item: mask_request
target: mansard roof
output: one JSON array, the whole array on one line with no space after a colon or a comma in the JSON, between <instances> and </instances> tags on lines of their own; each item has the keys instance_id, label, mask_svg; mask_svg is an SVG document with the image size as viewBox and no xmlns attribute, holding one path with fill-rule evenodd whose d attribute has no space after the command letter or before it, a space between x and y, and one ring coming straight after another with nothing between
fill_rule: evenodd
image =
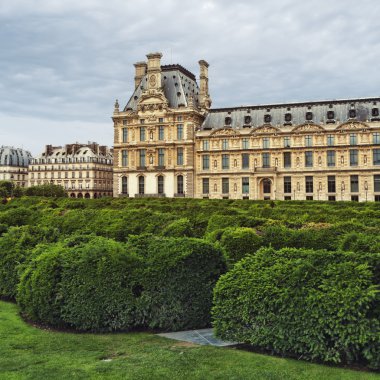
<instances>
[{"instance_id":1,"label":"mansard roof","mask_svg":"<svg viewBox=\"0 0 380 380\"><path fill-rule=\"evenodd\" d=\"M28 167L29 164L32 157L30 152L23 149L10 147L11 146L0 146L0 166L5 166L24 167Z\"/></svg>"},{"instance_id":2,"label":"mansard roof","mask_svg":"<svg viewBox=\"0 0 380 380\"><path fill-rule=\"evenodd\" d=\"M199 89L195 75L180 65L165 65L161 67L161 79L165 96L167 98L170 108L179 108L180 106L189 107L190 99L193 96L194 104L197 107L199 95ZM124 109L124 111L132 110L136 112L138 103L143 91L147 90L148 85L147 81L148 81L147 75L145 75L131 97Z\"/></svg>"},{"instance_id":3,"label":"mansard roof","mask_svg":"<svg viewBox=\"0 0 380 380\"><path fill-rule=\"evenodd\" d=\"M206 130L223 128L226 126L233 128L257 127L267 123L280 128L288 126L295 126L307 123L321 124L336 123L343 123L352 120L364 122L371 121L380 121L379 115L380 101L380 97L367 98L305 102L299 103L270 104L251 106L244 106L229 108L210 109L200 129Z\"/></svg>"}]
</instances>

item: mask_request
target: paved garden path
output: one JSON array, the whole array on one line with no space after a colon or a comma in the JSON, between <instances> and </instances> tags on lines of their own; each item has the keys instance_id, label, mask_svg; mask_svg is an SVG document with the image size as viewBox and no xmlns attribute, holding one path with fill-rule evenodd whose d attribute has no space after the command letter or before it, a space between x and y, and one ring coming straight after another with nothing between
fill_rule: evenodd
<instances>
[{"instance_id":1,"label":"paved garden path","mask_svg":"<svg viewBox=\"0 0 380 380\"><path fill-rule=\"evenodd\" d=\"M204 345L209 345L223 347L228 346L232 346L238 344L235 342L229 342L223 341L215 337L214 338L213 329L209 328L210 329L205 329L184 331L167 333L156 334L163 337L180 341L190 342L195 344Z\"/></svg>"}]
</instances>

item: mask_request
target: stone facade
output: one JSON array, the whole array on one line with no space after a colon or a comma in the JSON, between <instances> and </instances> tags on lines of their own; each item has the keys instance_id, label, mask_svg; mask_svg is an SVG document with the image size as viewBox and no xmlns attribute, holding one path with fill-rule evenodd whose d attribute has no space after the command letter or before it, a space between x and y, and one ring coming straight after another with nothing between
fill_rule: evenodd
<instances>
[{"instance_id":1,"label":"stone facade","mask_svg":"<svg viewBox=\"0 0 380 380\"><path fill-rule=\"evenodd\" d=\"M97 198L105 196L112 196L112 188L113 190L112 178L113 158L112 153L108 147L99 145L95 143L82 144L77 143L56 147L47 144L44 152L32 161L29 167L29 186L48 184L53 184L63 186L71 198Z\"/></svg>"},{"instance_id":2,"label":"stone facade","mask_svg":"<svg viewBox=\"0 0 380 380\"><path fill-rule=\"evenodd\" d=\"M372 98L212 109L208 88L208 64L201 59L199 87L193 74L179 65L160 66L161 53L148 54L148 62L136 63L135 91L124 109L120 111L118 101L113 114L115 155L114 164L114 195L137 197L165 196L170 197L182 196L201 198L304 200L380 200L380 121L379 112L380 98Z\"/></svg>"}]
</instances>

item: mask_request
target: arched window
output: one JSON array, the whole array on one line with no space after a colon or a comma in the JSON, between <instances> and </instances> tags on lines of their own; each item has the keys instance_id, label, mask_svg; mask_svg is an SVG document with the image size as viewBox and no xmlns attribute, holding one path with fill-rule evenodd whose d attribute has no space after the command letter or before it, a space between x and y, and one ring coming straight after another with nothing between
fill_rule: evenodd
<instances>
[{"instance_id":1,"label":"arched window","mask_svg":"<svg viewBox=\"0 0 380 380\"><path fill-rule=\"evenodd\" d=\"M177 193L179 194L183 194L184 192L183 180L183 176L181 175L180 174L177 178Z\"/></svg>"},{"instance_id":2,"label":"arched window","mask_svg":"<svg viewBox=\"0 0 380 380\"><path fill-rule=\"evenodd\" d=\"M157 178L158 194L163 194L164 192L164 177L162 176L158 176Z\"/></svg>"},{"instance_id":3,"label":"arched window","mask_svg":"<svg viewBox=\"0 0 380 380\"><path fill-rule=\"evenodd\" d=\"M139 189L137 190L139 190L139 194L144 194L145 192L145 178L142 176L140 176L138 182Z\"/></svg>"},{"instance_id":4,"label":"arched window","mask_svg":"<svg viewBox=\"0 0 380 380\"><path fill-rule=\"evenodd\" d=\"M128 181L127 177L122 177L122 186L121 190L122 194L128 194Z\"/></svg>"}]
</instances>

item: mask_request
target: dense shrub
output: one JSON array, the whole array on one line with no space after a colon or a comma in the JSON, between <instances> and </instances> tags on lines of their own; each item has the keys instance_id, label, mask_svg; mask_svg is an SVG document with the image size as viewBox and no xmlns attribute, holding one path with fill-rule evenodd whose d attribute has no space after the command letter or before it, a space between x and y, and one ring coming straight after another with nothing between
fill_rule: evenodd
<instances>
[{"instance_id":1,"label":"dense shrub","mask_svg":"<svg viewBox=\"0 0 380 380\"><path fill-rule=\"evenodd\" d=\"M306 359L315 359L337 363L363 363L375 368L380 368L380 302L378 285L380 265L380 254L362 255L322 251L283 249L277 252L270 248L265 248L236 264L232 270L220 278L215 289L213 313L213 322L217 335L224 339L248 343L281 354L293 354Z\"/></svg>"},{"instance_id":2,"label":"dense shrub","mask_svg":"<svg viewBox=\"0 0 380 380\"><path fill-rule=\"evenodd\" d=\"M263 244L262 239L253 229L249 228L239 227L234 228L226 228L221 235L220 244L226 252L228 259L230 263L234 263L240 260L249 254L255 253L261 246Z\"/></svg>"},{"instance_id":3,"label":"dense shrub","mask_svg":"<svg viewBox=\"0 0 380 380\"><path fill-rule=\"evenodd\" d=\"M168 330L176 330L207 327L210 322L210 312L212 304L212 293L216 282L222 273L226 270L225 261L222 252L210 244L198 239L185 238L179 239L138 238L130 243L136 247L145 264L144 272L141 278L141 293L140 306L142 311L141 318L141 324L155 329Z\"/></svg>"},{"instance_id":4,"label":"dense shrub","mask_svg":"<svg viewBox=\"0 0 380 380\"><path fill-rule=\"evenodd\" d=\"M157 239L147 236L131 239L127 245L108 239L88 235L78 236L48 247L27 266L22 275L17 298L22 312L27 318L56 326L69 326L80 330L103 331L126 330L135 327L145 327L171 330L203 327L209 324L213 288L221 273L225 272L225 262L222 254L211 245L195 239Z\"/></svg>"},{"instance_id":5,"label":"dense shrub","mask_svg":"<svg viewBox=\"0 0 380 380\"><path fill-rule=\"evenodd\" d=\"M30 258L32 249L38 244L46 242L52 242L58 240L58 231L51 228L42 228L31 226L24 226L20 227L12 227L0 237L0 297L13 299L16 295L19 278L20 267Z\"/></svg>"}]
</instances>

